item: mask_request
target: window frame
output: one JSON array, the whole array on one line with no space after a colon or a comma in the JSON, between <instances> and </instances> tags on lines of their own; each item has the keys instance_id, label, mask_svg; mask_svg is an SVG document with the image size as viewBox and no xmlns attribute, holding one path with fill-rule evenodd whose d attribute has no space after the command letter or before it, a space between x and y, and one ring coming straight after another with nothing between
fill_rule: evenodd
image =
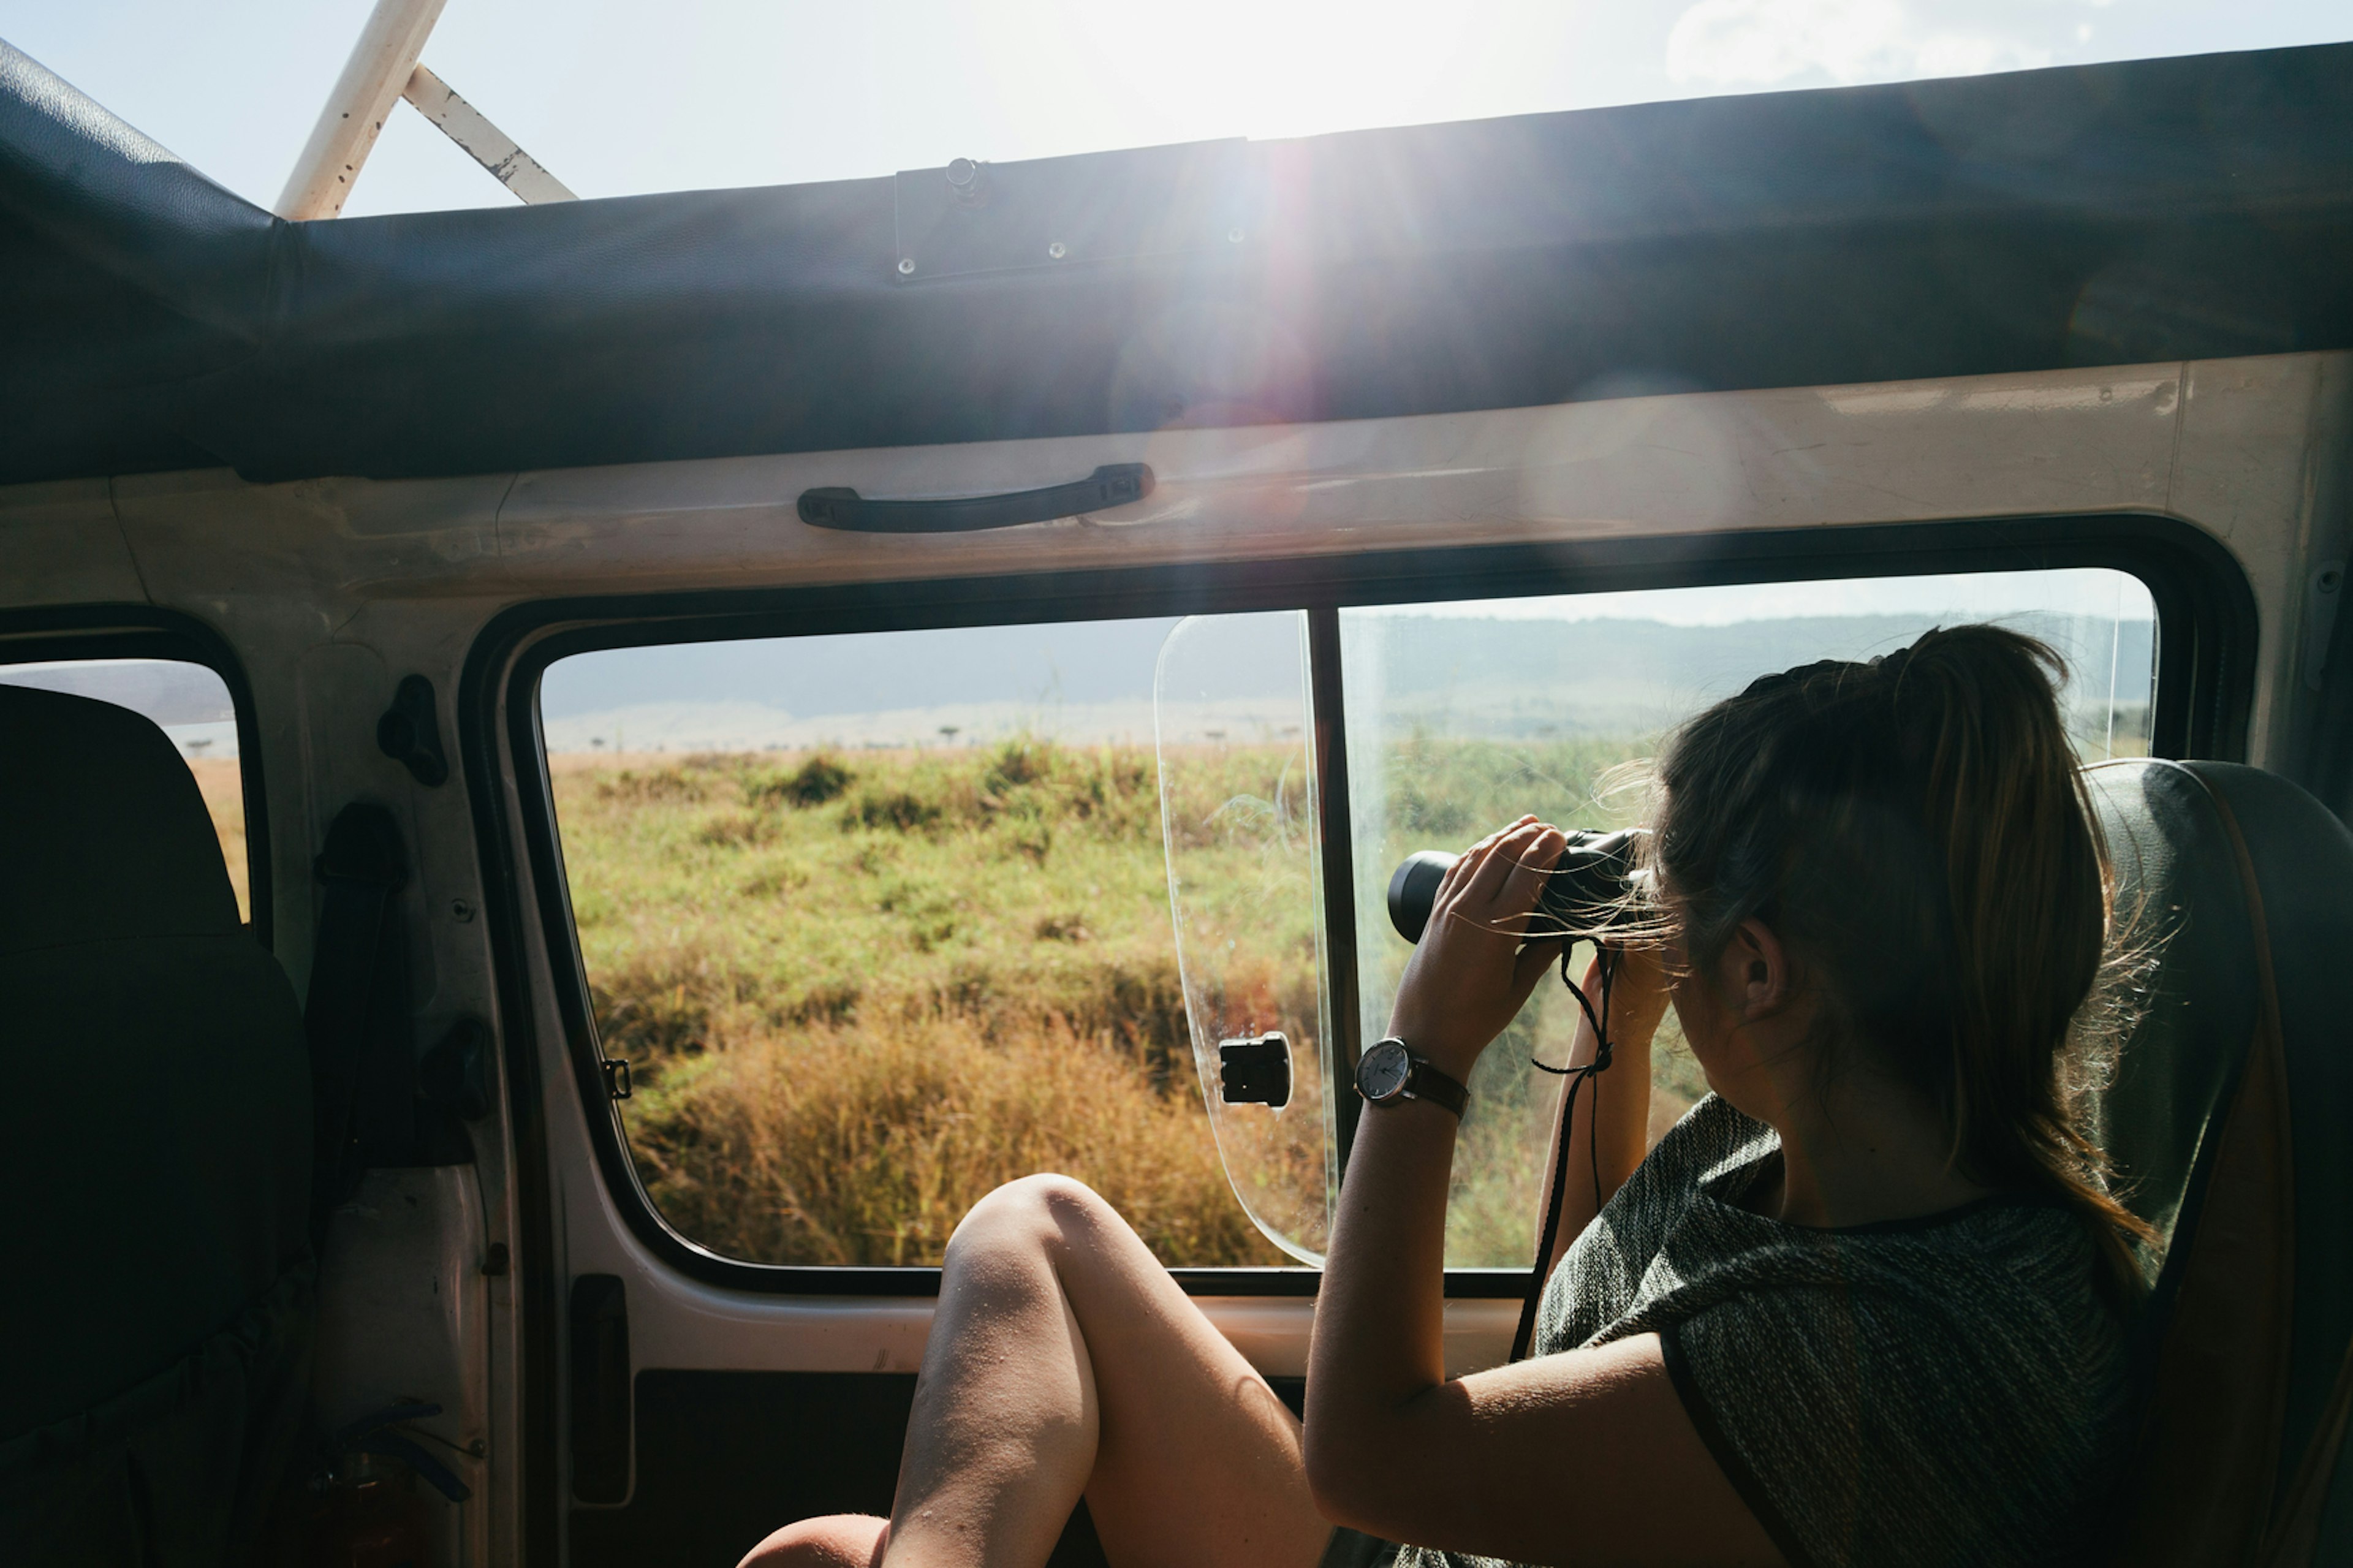
<instances>
[{"instance_id":1,"label":"window frame","mask_svg":"<svg viewBox=\"0 0 2353 1568\"><path fill-rule=\"evenodd\" d=\"M152 605L104 604L0 611L0 667L37 662L139 658L193 664L210 669L224 684L232 703L239 751L240 795L244 811L249 931L263 948L274 951L270 845L266 796L262 777L260 728L250 684L231 645L210 626L190 616Z\"/></svg>"},{"instance_id":2,"label":"window frame","mask_svg":"<svg viewBox=\"0 0 2353 1568\"><path fill-rule=\"evenodd\" d=\"M1139 567L554 598L516 605L491 619L470 649L459 692L460 745L476 820L523 1173L522 1199L533 1257L552 1258L552 1183L528 958L534 922L602 1184L632 1237L668 1266L703 1283L759 1295L934 1297L937 1268L762 1264L724 1257L670 1226L643 1191L607 1084L562 854L537 698L543 671L571 654L656 644L1271 610L1307 611L1327 889L1347 877L1344 749L1336 695L1337 611L1358 606L1745 584L2090 567L2123 570L2148 588L2158 618L2150 755L2242 760L2253 693L2258 613L2247 575L2220 540L2177 518L2125 513L2070 514L1373 552L1329 557L1227 560ZM1172 1270L1190 1295L1313 1296L1322 1271L1303 1267L1204 1267ZM1525 1286L1522 1268L1449 1269L1445 1292L1451 1299L1516 1298ZM1354 1011L1342 1008L1335 1073L1355 1042ZM528 908L513 868L526 857L538 899ZM512 780L519 808L511 817L501 784ZM1329 816L1344 818L1335 847Z\"/></svg>"}]
</instances>

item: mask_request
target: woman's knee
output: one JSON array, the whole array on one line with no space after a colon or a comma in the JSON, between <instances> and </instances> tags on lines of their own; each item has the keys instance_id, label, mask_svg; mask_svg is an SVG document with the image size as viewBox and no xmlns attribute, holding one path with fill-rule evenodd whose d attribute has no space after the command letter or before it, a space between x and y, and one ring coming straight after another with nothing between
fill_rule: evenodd
<instances>
[{"instance_id":1,"label":"woman's knee","mask_svg":"<svg viewBox=\"0 0 2353 1568\"><path fill-rule=\"evenodd\" d=\"M1065 1175L1041 1173L1020 1178L996 1188L973 1205L949 1240L950 1253L968 1252L976 1247L1018 1247L1049 1251L1082 1239L1105 1226L1124 1224L1109 1204L1084 1184Z\"/></svg>"},{"instance_id":2,"label":"woman's knee","mask_svg":"<svg viewBox=\"0 0 2353 1568\"><path fill-rule=\"evenodd\" d=\"M889 1529L887 1520L872 1516L838 1515L800 1521L775 1531L753 1549L740 1563L737 1568L878 1568Z\"/></svg>"}]
</instances>

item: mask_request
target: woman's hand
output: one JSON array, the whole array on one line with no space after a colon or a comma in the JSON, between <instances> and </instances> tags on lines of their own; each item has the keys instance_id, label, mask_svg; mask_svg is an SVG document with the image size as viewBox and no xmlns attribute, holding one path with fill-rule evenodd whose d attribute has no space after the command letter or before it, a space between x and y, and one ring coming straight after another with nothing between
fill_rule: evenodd
<instances>
[{"instance_id":1,"label":"woman's hand","mask_svg":"<svg viewBox=\"0 0 2353 1568\"><path fill-rule=\"evenodd\" d=\"M1510 1024L1561 950L1557 940L1521 945L1545 882L1567 846L1560 830L1528 816L1477 843L1451 868L1435 896L1427 929L1404 974L1391 1015L1390 1032L1451 1078L1465 1080L1480 1054Z\"/></svg>"},{"instance_id":2,"label":"woman's hand","mask_svg":"<svg viewBox=\"0 0 2353 1568\"><path fill-rule=\"evenodd\" d=\"M1667 953L1648 942L1637 945L1611 947L1613 961L1607 1024L1613 1047L1633 1042L1647 1043L1654 1034L1671 1001L1672 984L1667 973ZM1602 1004L1599 954L1587 963L1581 988L1597 1008ZM1592 1057L1587 1039L1590 1026L1580 1019L1577 1048L1570 1065L1580 1065Z\"/></svg>"}]
</instances>

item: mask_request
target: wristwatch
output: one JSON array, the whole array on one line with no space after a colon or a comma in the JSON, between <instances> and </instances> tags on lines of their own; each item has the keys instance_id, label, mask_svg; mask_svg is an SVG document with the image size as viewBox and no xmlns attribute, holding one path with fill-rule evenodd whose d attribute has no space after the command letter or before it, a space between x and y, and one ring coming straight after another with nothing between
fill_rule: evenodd
<instances>
[{"instance_id":1,"label":"wristwatch","mask_svg":"<svg viewBox=\"0 0 2353 1568\"><path fill-rule=\"evenodd\" d=\"M1444 1108L1461 1118L1467 1105L1468 1092L1464 1085L1435 1068L1427 1059L1411 1052L1402 1039L1393 1037L1382 1039L1361 1055L1356 1075L1356 1089L1373 1106L1390 1106L1405 1100L1422 1100Z\"/></svg>"}]
</instances>

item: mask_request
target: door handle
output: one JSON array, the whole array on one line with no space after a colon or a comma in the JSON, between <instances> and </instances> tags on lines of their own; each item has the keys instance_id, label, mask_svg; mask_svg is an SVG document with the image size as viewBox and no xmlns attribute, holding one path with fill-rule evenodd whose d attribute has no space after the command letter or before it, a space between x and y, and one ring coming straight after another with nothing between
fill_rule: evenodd
<instances>
[{"instance_id":1,"label":"door handle","mask_svg":"<svg viewBox=\"0 0 2353 1568\"><path fill-rule=\"evenodd\" d=\"M798 498L797 513L806 524L836 530L877 533L930 533L975 531L1055 520L1134 502L1150 494L1155 480L1147 464L1103 465L1082 480L1016 492L933 500L869 500L847 487L815 488Z\"/></svg>"}]
</instances>

